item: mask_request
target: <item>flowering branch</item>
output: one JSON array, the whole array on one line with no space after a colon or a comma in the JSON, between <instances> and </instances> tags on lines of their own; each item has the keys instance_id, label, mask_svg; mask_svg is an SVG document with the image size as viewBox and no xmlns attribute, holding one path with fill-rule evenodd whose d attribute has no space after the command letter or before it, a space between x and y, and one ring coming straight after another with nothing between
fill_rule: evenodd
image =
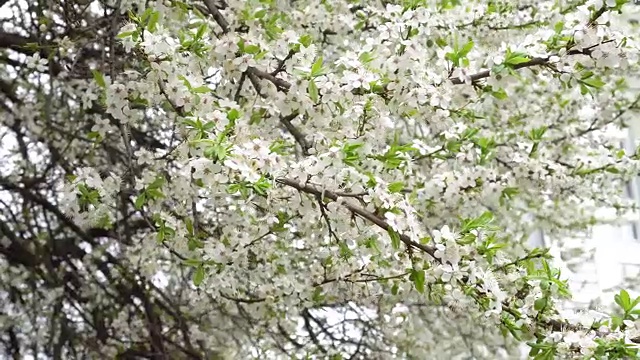
<instances>
[{"instance_id":1,"label":"flowering branch","mask_svg":"<svg viewBox=\"0 0 640 360\"><path fill-rule=\"evenodd\" d=\"M550 64L551 58L560 58L559 53L545 57L537 57L525 62L513 65L511 66L515 70L525 68ZM478 81L491 76L492 72L491 70L486 70L469 76L465 79L461 79L457 77L448 79L455 85L464 84L467 79L470 83L474 83ZM567 51L566 54L570 56L581 55L590 56L598 46L615 41L614 39L607 39L598 44L583 48L581 50L575 49Z\"/></svg>"},{"instance_id":2,"label":"flowering branch","mask_svg":"<svg viewBox=\"0 0 640 360\"><path fill-rule=\"evenodd\" d=\"M331 191L320 189L310 185L301 183L291 179L283 178L277 178L276 182L292 187L300 191L311 194L324 197L336 201L341 197ZM386 231L396 231L393 227L380 217L366 210L347 202L341 202L342 205L354 214L359 216L369 221ZM430 255L435 260L439 259L435 255L436 248L413 241L410 237L405 234L399 234L400 240L409 248L414 248L419 249Z\"/></svg>"}]
</instances>

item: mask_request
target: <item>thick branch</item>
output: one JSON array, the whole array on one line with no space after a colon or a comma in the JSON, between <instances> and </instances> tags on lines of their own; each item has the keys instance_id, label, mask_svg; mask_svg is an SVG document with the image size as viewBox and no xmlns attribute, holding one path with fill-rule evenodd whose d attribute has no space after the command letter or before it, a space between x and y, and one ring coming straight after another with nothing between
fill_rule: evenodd
<instances>
[{"instance_id":1,"label":"thick branch","mask_svg":"<svg viewBox=\"0 0 640 360\"><path fill-rule=\"evenodd\" d=\"M0 32L0 48L7 48L18 51L28 53L26 54L31 54L34 52L29 50L25 47L28 43L36 41L15 34L4 32Z\"/></svg>"},{"instance_id":2,"label":"thick branch","mask_svg":"<svg viewBox=\"0 0 640 360\"><path fill-rule=\"evenodd\" d=\"M214 0L204 0L205 5L216 22L222 29L224 34L229 32L229 24L226 20L222 15L216 5Z\"/></svg>"},{"instance_id":3,"label":"thick branch","mask_svg":"<svg viewBox=\"0 0 640 360\"><path fill-rule=\"evenodd\" d=\"M295 112L287 116L280 117L280 121L294 138L299 145L301 146L303 154L308 157L309 153L309 149L311 148L311 144L307 141L306 136L291 123L291 120L295 119L299 114Z\"/></svg>"}]
</instances>

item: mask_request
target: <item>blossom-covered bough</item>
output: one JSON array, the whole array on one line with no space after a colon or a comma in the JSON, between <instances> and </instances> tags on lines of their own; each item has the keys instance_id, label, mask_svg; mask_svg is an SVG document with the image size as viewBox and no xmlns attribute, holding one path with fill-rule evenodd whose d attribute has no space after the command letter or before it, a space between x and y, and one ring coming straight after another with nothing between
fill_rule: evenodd
<instances>
[{"instance_id":1,"label":"blossom-covered bough","mask_svg":"<svg viewBox=\"0 0 640 360\"><path fill-rule=\"evenodd\" d=\"M622 290L615 298L619 312L607 318L562 318L557 305L571 296L565 280L546 250L527 248L526 239L537 229L557 238L581 232L600 221L594 215L598 209L614 209L621 215L635 207L621 196L622 184L640 171L639 153L627 153L618 145L620 135L639 110L637 8L626 1L354 1L344 0L40 1L0 0L4 21L0 34L0 98L3 142L0 175L1 350L13 358L232 359L256 358L403 359L518 358L525 343L535 359L573 358L622 359L638 357L640 301Z\"/></svg>"}]
</instances>

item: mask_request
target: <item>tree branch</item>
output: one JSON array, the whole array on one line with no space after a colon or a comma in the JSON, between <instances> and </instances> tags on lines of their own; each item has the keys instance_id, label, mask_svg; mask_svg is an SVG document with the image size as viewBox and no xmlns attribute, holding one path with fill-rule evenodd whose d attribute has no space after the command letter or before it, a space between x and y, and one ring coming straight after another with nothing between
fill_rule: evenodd
<instances>
[{"instance_id":1,"label":"tree branch","mask_svg":"<svg viewBox=\"0 0 640 360\"><path fill-rule=\"evenodd\" d=\"M306 193L323 196L334 201L338 200L339 196L332 191L320 189L307 184L303 184L293 180L285 178L277 178L276 182L296 189ZM378 216L364 209L346 202L341 204L354 214L359 216L373 223L379 227L387 231L396 231L387 222ZM416 248L423 251L438 261L439 259L435 257L436 248L421 244L412 240L410 237L405 234L399 234L400 239L408 248Z\"/></svg>"},{"instance_id":2,"label":"tree branch","mask_svg":"<svg viewBox=\"0 0 640 360\"><path fill-rule=\"evenodd\" d=\"M224 34L228 33L230 28L229 29L229 24L224 17L223 17L215 3L214 0L204 0L205 5L216 22L222 29L223 33Z\"/></svg>"}]
</instances>

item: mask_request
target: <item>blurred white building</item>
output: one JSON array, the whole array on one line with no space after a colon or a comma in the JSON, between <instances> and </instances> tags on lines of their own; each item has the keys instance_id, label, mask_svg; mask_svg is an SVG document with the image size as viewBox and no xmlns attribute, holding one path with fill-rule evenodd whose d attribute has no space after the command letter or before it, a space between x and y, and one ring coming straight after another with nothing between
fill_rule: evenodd
<instances>
[{"instance_id":1,"label":"blurred white building","mask_svg":"<svg viewBox=\"0 0 640 360\"><path fill-rule=\"evenodd\" d=\"M563 244L561 248L545 237L542 232L537 232L530 240L531 244L538 247L548 247L555 259L553 264L562 270L562 277L569 279L570 288L574 297L571 303L566 304L567 307L585 308L591 304L593 308L602 309L605 313L614 302L613 297L621 288L625 288L633 296L640 296L640 288L626 288L625 279L636 279L635 283L640 284L640 212L630 220L618 225L601 225L594 227L587 239L563 239ZM630 124L631 128L623 144L627 151L633 153L640 144L640 123ZM640 175L627 184L625 192L640 208ZM582 256L577 256L581 252Z\"/></svg>"},{"instance_id":2,"label":"blurred white building","mask_svg":"<svg viewBox=\"0 0 640 360\"><path fill-rule=\"evenodd\" d=\"M555 259L554 264L562 270L562 278L568 279L571 291L574 297L572 303L566 304L570 307L585 308L591 303L595 306L604 310L613 302L613 295L622 288L624 279L631 278L640 279L640 244L639 223L621 226L605 225L595 227L587 240L581 239L575 241L575 250L562 250L556 245L547 243L542 233L536 233L531 242L537 246L549 247ZM565 239L563 248L573 248L571 239ZM584 255L577 258L572 262L573 251L581 251ZM631 295L639 296L640 292L628 289Z\"/></svg>"}]
</instances>

